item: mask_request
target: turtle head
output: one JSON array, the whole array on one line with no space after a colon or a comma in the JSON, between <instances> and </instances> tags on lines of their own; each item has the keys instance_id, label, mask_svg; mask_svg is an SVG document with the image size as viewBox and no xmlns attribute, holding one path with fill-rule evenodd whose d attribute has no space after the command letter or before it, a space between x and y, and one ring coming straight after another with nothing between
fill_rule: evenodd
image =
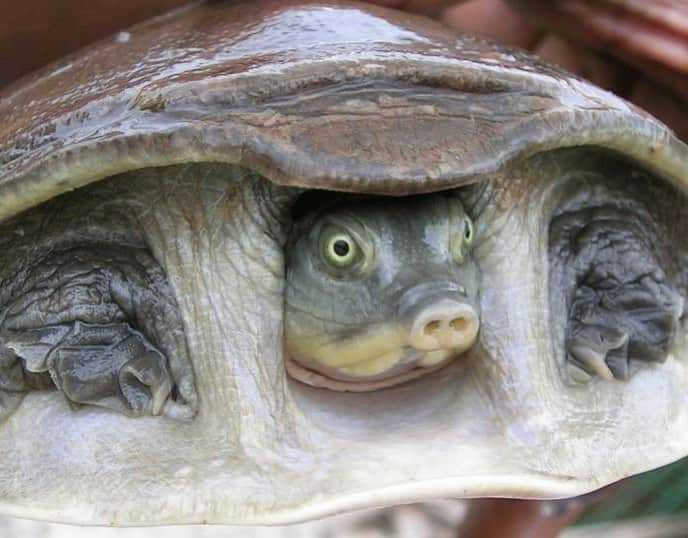
<instances>
[{"instance_id":1,"label":"turtle head","mask_svg":"<svg viewBox=\"0 0 688 538\"><path fill-rule=\"evenodd\" d=\"M471 256L474 232L471 220L456 196L428 195L411 199L345 199L324 209L312 210L297 220L287 254L285 338L289 370L293 377L313 385L348 391L363 391L394 385L436 369L468 350L475 343L479 329L478 293L479 271Z\"/></svg>"}]
</instances>

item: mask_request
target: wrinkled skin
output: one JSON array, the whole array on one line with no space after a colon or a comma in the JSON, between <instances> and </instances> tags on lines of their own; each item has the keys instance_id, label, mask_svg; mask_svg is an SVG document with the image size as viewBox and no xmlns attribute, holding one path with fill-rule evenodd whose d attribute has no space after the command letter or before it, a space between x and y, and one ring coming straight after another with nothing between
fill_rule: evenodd
<instances>
[{"instance_id":1,"label":"wrinkled skin","mask_svg":"<svg viewBox=\"0 0 688 538\"><path fill-rule=\"evenodd\" d=\"M184 348L179 346L184 334L177 306L162 270L145 250L125 246L89 244L89 239L61 241L60 233L52 232L49 245L32 235L30 245L20 238L12 247L23 255L6 266L0 289L3 302L2 321L0 325L0 373L2 396L5 405L0 416L7 414L25 391L55 386L73 404L97 405L135 416L166 413L173 416L191 418L194 406L183 405L195 400L192 380L186 379L179 400L181 405L174 405L171 395L175 382L166 353L171 353L175 374L191 368Z\"/></svg>"},{"instance_id":2,"label":"wrinkled skin","mask_svg":"<svg viewBox=\"0 0 688 538\"><path fill-rule=\"evenodd\" d=\"M396 384L435 370L467 350L475 343L479 328L478 292L479 272L470 254L474 233L471 221L456 197L426 196L405 200L349 201L326 207L298 218L287 252L285 303L285 336L288 370L296 378L313 385L346 390L372 390ZM333 247L341 247L339 258Z\"/></svg>"},{"instance_id":3,"label":"wrinkled skin","mask_svg":"<svg viewBox=\"0 0 688 538\"><path fill-rule=\"evenodd\" d=\"M594 375L609 380L627 380L642 362L663 362L670 353L684 313L686 276L679 260L671 251L684 224L678 209L672 209L671 194L659 188L649 193L634 181L624 181L623 172L612 168L606 168L606 183L594 185L582 178L562 188L566 193L549 224L550 286L557 286L551 293L554 310L566 316L564 344L566 378L572 383L585 383Z\"/></svg>"},{"instance_id":4,"label":"wrinkled skin","mask_svg":"<svg viewBox=\"0 0 688 538\"><path fill-rule=\"evenodd\" d=\"M0 278L0 296L3 305L0 323L0 366L2 419L13 410L27 391L35 389L57 388L71 405L83 404L96 405L134 416L165 414L172 417L190 419L197 408L195 388L179 310L164 270L144 246L131 220L105 202L97 199L91 209L68 209L60 205L52 213L49 204L45 210L2 225L3 274ZM69 226L77 217L88 222L88 232L75 234Z\"/></svg>"},{"instance_id":5,"label":"wrinkled skin","mask_svg":"<svg viewBox=\"0 0 688 538\"><path fill-rule=\"evenodd\" d=\"M24 309L13 307L18 315L6 317L6 333L18 326L24 337L45 336L45 330L33 331L38 323L58 328L91 322L99 340L121 341L123 324L136 339L148 334L144 348L164 349L166 358L180 360L187 342L200 402L199 414L181 430L160 416L145 424L145 438L194 439L219 447L221 455L234 455L246 442L258 448L293 434L300 460L306 461L313 427L344 436L340 450L343 468L352 468L347 453L359 438L387 436L388 413L400 413L393 421L403 439L427 438L426 427L437 436L433 423L447 424L446 439L468 435L486 421L480 410L506 404L503 421L519 415L522 395L503 382L490 382L490 376L517 375L521 383L537 374L552 383L569 380L567 342L577 320L570 316L576 287L590 260L602 260L610 273L620 275L661 271L668 296L683 296L686 277L673 249L683 249L682 232L687 226L673 189L603 153L573 150L530 160L515 171L468 188L449 194L400 197L381 203L377 198L334 196L335 204L320 204L299 189L271 187L266 181L240 169L204 164L148 170L128 174L55 199L3 224L4 254L26 272L7 271L3 276L8 304L20 305L15 296L34 297L41 275L56 275L48 284L73 293L57 293L56 314L31 320ZM325 336L337 335L341 322L357 322L359 316L401 322L399 295L442 279L464 287L466 301L481 317L479 340L467 353L432 375L365 394L338 394L284 381L283 367L290 354L260 355L266 362L244 363L242 350L256 340L264 350L278 349L282 337L287 351L290 331L307 326L295 307L331 312L335 300L339 317L307 327ZM348 223L353 219L374 239L377 257L388 264L374 266L366 280L335 278L322 265L319 230ZM614 380L597 386L593 381L574 390L561 385L542 410L566 418L557 395L584 411L591 390L629 418L639 411L617 403L626 383ZM575 256L574 239L587 227L615 233L624 226L601 226L599 205L634 224L618 237L616 251L646 252L623 258L604 254L603 243L586 240L584 254ZM7 424L41 406L56 424L93 417L85 405L78 411L66 409L35 382L32 391L7 419ZM129 310L106 301L89 311L88 282L68 265L99 267L96 289L118 290L125 281L137 282ZM184 338L163 343L146 325L157 315L136 317L136 310L153 311L166 304L183 320ZM43 426L11 442L19 450L24 442L70 447L88 470L87 448L78 449L64 425L59 435ZM629 330L629 340L642 339L657 326L621 309L605 319L607 330ZM124 439L138 431L137 421L111 413L98 415L103 435ZM81 381L83 385L65 395L97 394L98 398L73 397L73 401L96 403L113 390L109 376ZM551 327L552 335L523 339L535 361L527 365L519 348L519 326L504 324L504 312L525 327ZM253 470L265 455L254 448L246 467L238 467L232 458L222 472L230 482ZM638 375L663 375L651 363L632 357L629 383ZM136 265L122 264L120 252L149 266L161 287L140 276ZM269 387L280 400L265 409L252 395L258 387ZM465 399L455 401L447 395L475 394L475 389L496 391L476 407ZM113 345L109 366L119 368L131 359L126 350ZM465 206L474 217L471 249L465 248ZM270 428L257 429L256 412L280 417ZM528 178L528 189L514 190L508 180L512 173ZM154 447L145 440L130 453L153 458ZM548 288L541 287L541 262L551 264ZM585 445L585 428L579 428L566 443ZM553 422L542 435L556 442L561 426ZM571 458L550 457L542 450L543 468ZM351 383L352 379L327 369L327 380ZM241 445L225 439L236 431L246 432ZM299 287L315 298L297 304ZM548 179L562 169L570 170L552 184ZM315 491L329 487L320 479L311 484ZM353 376L356 384L370 382L369 376ZM547 318L542 313L547 297L552 302ZM360 460L362 465L382 457L374 454ZM448 466L456 468L456 457L448 454ZM666 346L652 360L666 359ZM522 445L514 444L509 449L517 455ZM241 409L227 415L217 409ZM349 422L358 423L352 438ZM452 237L463 239L452 249ZM75 350L68 339L63 347ZM280 319L282 304L287 318ZM109 334L101 326L110 323Z\"/></svg>"},{"instance_id":6,"label":"wrinkled skin","mask_svg":"<svg viewBox=\"0 0 688 538\"><path fill-rule=\"evenodd\" d=\"M457 197L429 196L405 200L340 202L315 211L309 209L317 200L301 202L307 214L297 217L287 251L285 306L285 338L289 373L301 381L340 390L372 390L402 382L436 369L472 346L478 333L478 269L472 258L473 227ZM25 390L57 386L71 402L100 405L133 414L161 413L175 383L164 356L132 325L157 342L163 333L182 334L176 304L163 274L143 250L90 246L87 240L71 241L41 258L40 247L33 249L31 263L3 280L2 373L6 413L12 410ZM630 360L664 361L671 346L684 303L662 268L660 230L646 208L638 202L604 203L614 197L598 189L595 200L575 200L551 220L550 251L555 269L553 277L566 291L568 308L565 345L570 379L581 381L596 373L606 379L630 377ZM434 319L424 314L443 301L452 301L448 317L463 316L471 322L457 344L415 345L410 336L420 317L425 330ZM350 267L331 267L323 257L324 234L348 233L356 247L356 257ZM29 252L23 245L37 242L15 238L14 251ZM54 234L37 243L56 243ZM178 347L169 351L178 357Z\"/></svg>"},{"instance_id":7,"label":"wrinkled skin","mask_svg":"<svg viewBox=\"0 0 688 538\"><path fill-rule=\"evenodd\" d=\"M666 358L683 314L683 299L664 271L660 259L662 246L657 244L659 230L645 209L627 199L615 203L601 195L590 206L564 211L553 219L550 229L551 254L557 266L565 266L562 282L569 291L567 300L568 310L566 349L572 380L584 381L594 374L607 379L629 379L631 361L662 361Z\"/></svg>"}]
</instances>

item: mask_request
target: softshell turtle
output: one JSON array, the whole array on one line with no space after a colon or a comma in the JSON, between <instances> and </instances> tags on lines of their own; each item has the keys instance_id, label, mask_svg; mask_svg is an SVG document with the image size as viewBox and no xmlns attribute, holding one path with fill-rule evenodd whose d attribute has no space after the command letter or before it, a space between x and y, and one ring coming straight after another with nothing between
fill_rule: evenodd
<instances>
[{"instance_id":1,"label":"softshell turtle","mask_svg":"<svg viewBox=\"0 0 688 538\"><path fill-rule=\"evenodd\" d=\"M621 99L526 55L473 37L456 35L430 21L354 2L260 2L199 4L162 16L82 52L5 91L0 102L0 313L0 454L0 510L6 514L90 524L286 523L362 507L449 496L561 497L579 494L688 454L688 378L683 311L688 218L682 210L688 185L688 148L664 125ZM355 360L354 348L384 326L395 332L392 348ZM306 335L333 346L320 353ZM367 361L385 355L384 365Z\"/></svg>"}]
</instances>

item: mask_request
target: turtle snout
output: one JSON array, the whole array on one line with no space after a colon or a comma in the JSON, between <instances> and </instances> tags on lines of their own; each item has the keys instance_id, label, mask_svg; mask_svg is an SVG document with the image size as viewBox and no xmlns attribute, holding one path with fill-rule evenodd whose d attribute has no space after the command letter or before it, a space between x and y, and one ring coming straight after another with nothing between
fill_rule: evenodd
<instances>
[{"instance_id":1,"label":"turtle snout","mask_svg":"<svg viewBox=\"0 0 688 538\"><path fill-rule=\"evenodd\" d=\"M474 344L479 330L479 317L475 309L468 303L452 299L441 299L420 309L413 318L409 337L410 345L415 349L424 351L443 350L451 350L459 352L466 350Z\"/></svg>"}]
</instances>

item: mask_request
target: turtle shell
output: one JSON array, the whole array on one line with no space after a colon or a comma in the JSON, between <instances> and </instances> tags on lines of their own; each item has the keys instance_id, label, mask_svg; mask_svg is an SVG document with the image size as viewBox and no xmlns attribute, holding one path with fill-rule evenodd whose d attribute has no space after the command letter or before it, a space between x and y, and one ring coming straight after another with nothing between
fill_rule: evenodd
<instances>
[{"instance_id":1,"label":"turtle shell","mask_svg":"<svg viewBox=\"0 0 688 538\"><path fill-rule=\"evenodd\" d=\"M589 145L609 148L630 156L681 184L685 174L685 148L665 126L628 102L525 54L470 36L457 36L433 22L379 8L341 2L302 5L260 2L231 7L213 4L180 10L153 20L76 55L8 89L2 96L0 143L0 217L6 217L60 193L126 170L188 162L219 161L250 167L276 183L306 187L400 195L442 189L469 183L479 174L496 170L511 160L554 148Z\"/></svg>"},{"instance_id":2,"label":"turtle shell","mask_svg":"<svg viewBox=\"0 0 688 538\"><path fill-rule=\"evenodd\" d=\"M504 185L496 209L506 211L527 198L528 184L522 176L540 165L556 175L559 154L589 148L603 172L625 162L636 174L683 192L688 189L688 147L660 122L624 100L527 55L472 36L459 36L428 20L354 2L261 2L196 4L159 17L80 52L8 88L0 97L0 219L9 223L44 202L102 180L135 182L186 165L183 185L192 193L201 168L241 167L277 186L276 204L284 192L318 189L399 196L456 188L496 178ZM447 368L433 377L372 394L336 394L300 386L285 377L280 349L280 298L247 302L268 313L269 323L247 312L243 329L251 338L194 356L200 412L185 424L158 417L132 419L97 410L71 411L52 394L31 394L0 428L0 510L7 514L90 524L228 523L286 523L357 508L449 496L505 496L547 498L579 494L688 454L688 371L680 356L624 382L569 392L560 382L556 365L528 349L504 351L496 343L513 338L545 338L543 334L524 336L530 325L509 315L511 305L524 299L501 288L508 276L489 278L481 309L486 317L503 308L504 318L485 327L481 350L492 359L471 358L468 368ZM182 308L192 292L181 273L173 275ZM199 336L190 317L185 322L192 349ZM536 274L541 258L517 257ZM268 286L280 291L279 269Z\"/></svg>"}]
</instances>

